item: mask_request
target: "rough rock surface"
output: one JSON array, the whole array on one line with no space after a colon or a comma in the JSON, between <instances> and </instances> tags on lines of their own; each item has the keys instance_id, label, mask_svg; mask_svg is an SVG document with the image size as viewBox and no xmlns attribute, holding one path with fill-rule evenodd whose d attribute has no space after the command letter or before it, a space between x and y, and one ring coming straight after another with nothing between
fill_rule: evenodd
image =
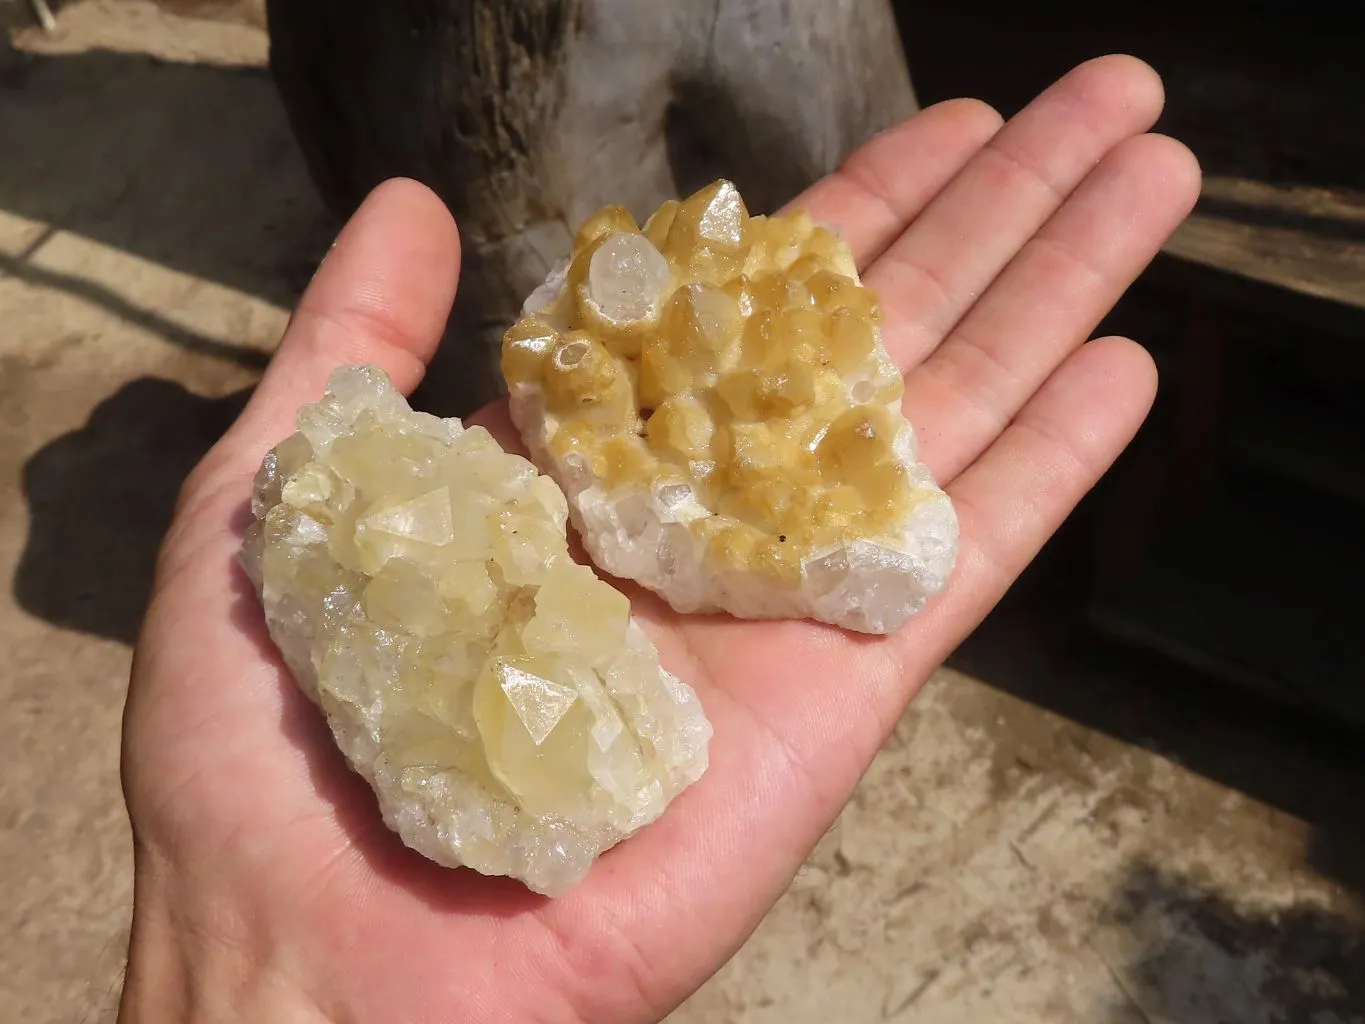
<instances>
[{"instance_id":1,"label":"rough rock surface","mask_svg":"<svg viewBox=\"0 0 1365 1024\"><path fill-rule=\"evenodd\" d=\"M503 363L514 418L536 462L561 484L590 555L602 569L653 588L681 612L724 610L745 619L810 617L868 633L892 633L945 584L956 557L958 530L954 507L916 456L914 429L901 413L902 379L881 345L878 297L860 282L850 251L837 235L803 213L751 218L732 183L720 181L681 202L666 202L641 229L622 207L606 207L582 225L570 258L527 301L522 318L505 336Z\"/></svg>"},{"instance_id":2,"label":"rough rock surface","mask_svg":"<svg viewBox=\"0 0 1365 1024\"><path fill-rule=\"evenodd\" d=\"M349 366L333 373L324 400L300 410L297 433L269 452L257 477L243 558L263 600L270 632L303 690L324 709L336 740L352 766L373 785L386 822L411 846L437 862L517 877L537 892L559 895L584 875L600 852L659 816L672 798L705 771L710 730L694 691L661 668L655 649L631 619L628 599L568 556L564 495L525 459L505 452L484 429L412 411L379 369Z\"/></svg>"}]
</instances>

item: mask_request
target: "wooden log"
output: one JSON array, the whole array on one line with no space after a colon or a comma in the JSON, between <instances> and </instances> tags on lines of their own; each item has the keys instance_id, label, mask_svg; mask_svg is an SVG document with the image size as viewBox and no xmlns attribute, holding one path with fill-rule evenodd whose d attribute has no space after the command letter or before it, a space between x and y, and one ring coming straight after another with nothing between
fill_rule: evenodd
<instances>
[{"instance_id":1,"label":"wooden log","mask_svg":"<svg viewBox=\"0 0 1365 1024\"><path fill-rule=\"evenodd\" d=\"M464 255L460 300L438 375L459 380L462 394L444 396L462 412L496 394L500 387L495 361L500 335L556 260L567 253L574 225L602 204L622 203L640 219L665 199L722 175L734 179L757 212L773 209L831 170L860 142L914 112L915 102L888 0L678 0L651 4L633 0L270 0L271 65L299 142L324 199L341 217L349 214L371 188L390 176L411 176L435 189L460 224Z\"/></svg>"},{"instance_id":2,"label":"wooden log","mask_svg":"<svg viewBox=\"0 0 1365 1024\"><path fill-rule=\"evenodd\" d=\"M206 20L244 24L264 29L266 22L266 0L154 0L158 7L184 17Z\"/></svg>"}]
</instances>

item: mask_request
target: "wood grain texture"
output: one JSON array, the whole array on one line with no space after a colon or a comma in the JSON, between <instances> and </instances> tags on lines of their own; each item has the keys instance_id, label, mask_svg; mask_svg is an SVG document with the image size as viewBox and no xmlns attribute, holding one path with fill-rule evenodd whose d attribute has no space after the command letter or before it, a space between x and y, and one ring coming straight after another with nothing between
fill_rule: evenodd
<instances>
[{"instance_id":1,"label":"wood grain texture","mask_svg":"<svg viewBox=\"0 0 1365 1024\"><path fill-rule=\"evenodd\" d=\"M264 29L266 20L266 0L155 0L157 7L181 16L207 20L250 25Z\"/></svg>"},{"instance_id":2,"label":"wood grain texture","mask_svg":"<svg viewBox=\"0 0 1365 1024\"><path fill-rule=\"evenodd\" d=\"M733 177L757 210L774 208L838 164L857 144L910 113L916 105L887 0L684 0L665 4L618 0L270 0L271 66L305 157L327 204L344 217L383 179L399 175L420 179L440 194L460 223L465 256L461 295L441 374L459 373L466 409L492 396L500 385L490 357L523 299L567 251L574 225L599 206L616 201L641 218L666 198L718 176Z\"/></svg>"}]
</instances>

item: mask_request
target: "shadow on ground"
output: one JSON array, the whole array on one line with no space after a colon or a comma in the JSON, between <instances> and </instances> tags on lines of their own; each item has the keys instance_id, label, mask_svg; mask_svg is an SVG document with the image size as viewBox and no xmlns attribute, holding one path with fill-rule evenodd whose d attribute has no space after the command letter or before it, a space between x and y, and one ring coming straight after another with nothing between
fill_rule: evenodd
<instances>
[{"instance_id":1,"label":"shadow on ground","mask_svg":"<svg viewBox=\"0 0 1365 1024\"><path fill-rule=\"evenodd\" d=\"M0 41L0 137L6 140L6 162L0 170L0 208L184 273L289 307L298 297L335 229L312 191L267 71L259 68L169 62L142 55L106 51L50 56L18 52ZM79 297L124 315L117 303L89 289ZM23 276L26 253L8 271ZM37 283L62 288L61 280L39 278Z\"/></svg>"},{"instance_id":2,"label":"shadow on ground","mask_svg":"<svg viewBox=\"0 0 1365 1024\"><path fill-rule=\"evenodd\" d=\"M249 393L242 391L223 399L205 400L173 382L144 377L127 384L98 405L83 428L53 440L28 460L23 473L23 491L31 516L30 532L13 581L14 595L22 608L59 626L132 644L145 609L157 552L183 479L239 413Z\"/></svg>"},{"instance_id":3,"label":"shadow on ground","mask_svg":"<svg viewBox=\"0 0 1365 1024\"><path fill-rule=\"evenodd\" d=\"M0 166L0 210L49 226L22 251L0 254L0 273L58 292L113 315L172 346L249 368L263 367L266 355L243 339L209 337L101 282L44 262L42 247L58 230L289 309L295 303L336 229L313 192L267 72L259 68L177 63L106 50L48 57L15 51L0 35L0 137L6 142L6 159ZM67 628L132 644L144 608L155 556L181 481L242 408L245 392L223 399L204 399L167 380L144 378L125 384L98 405L82 428L52 441L31 456L23 470L23 489L31 517L30 533L13 582L14 596L24 610Z\"/></svg>"},{"instance_id":4,"label":"shadow on ground","mask_svg":"<svg viewBox=\"0 0 1365 1024\"><path fill-rule=\"evenodd\" d=\"M66 294L184 350L258 370L267 360L260 348L195 330L99 281L44 264L42 247L60 230L150 262L291 309L337 230L308 177L269 74L264 68L180 63L110 50L49 57L16 51L0 32L0 136L6 143L6 160L0 164L0 210L49 226L20 252L0 253L0 274ZM84 428L50 443L32 456L24 470L24 489L33 525L12 586L21 608L61 626L131 644L146 601L155 554L182 478L229 424L246 396L208 401L166 380L143 379L122 387L99 405ZM459 382L458 356L446 345L431 379ZM427 407L448 412L453 401L438 382L423 399Z\"/></svg>"},{"instance_id":5,"label":"shadow on ground","mask_svg":"<svg viewBox=\"0 0 1365 1024\"><path fill-rule=\"evenodd\" d=\"M1360 930L1329 910L1307 904L1274 914L1249 914L1204 891L1196 880L1176 876L1156 865L1136 865L1116 892L1108 913L1109 923L1146 939L1141 953L1122 964L1108 963L1122 996L1111 1008L1107 1024L1277 1024L1281 1022L1359 1022L1365 1003L1365 943Z\"/></svg>"}]
</instances>

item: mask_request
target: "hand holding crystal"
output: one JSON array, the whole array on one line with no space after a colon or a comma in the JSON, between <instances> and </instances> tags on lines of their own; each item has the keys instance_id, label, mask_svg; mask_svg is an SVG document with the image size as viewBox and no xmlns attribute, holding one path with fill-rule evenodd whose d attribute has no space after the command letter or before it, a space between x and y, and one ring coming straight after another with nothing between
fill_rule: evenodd
<instances>
[{"instance_id":1,"label":"hand holding crystal","mask_svg":"<svg viewBox=\"0 0 1365 1024\"><path fill-rule=\"evenodd\" d=\"M440 867L405 847L376 814L372 792L340 759L322 718L297 687L266 633L259 604L237 562L252 481L264 454L292 431L298 407L317 400L330 373L343 364L377 364L404 393L416 386L446 321L458 274L458 235L441 203L424 187L400 180L380 186L349 223L304 296L274 359L241 417L190 476L160 557L155 591L138 645L125 727L124 783L136 841L136 904L123 1021L657 1021L709 977L755 927L847 800L887 734L928 675L987 612L1138 429L1155 394L1154 365L1133 341L1088 336L1192 207L1200 173L1187 149L1149 131L1163 104L1159 80L1144 64L1113 56L1080 66L1003 126L994 111L972 100L942 103L874 139L794 203L840 231L885 308L884 344L904 377L904 406L919 435L920 455L952 499L961 525L960 554L948 586L895 635L872 639L808 621L682 616L643 591L630 591L634 611L666 668L693 685L714 728L709 770L652 825L606 853L568 894L549 901L513 881ZM501 404L473 417L511 450L518 443Z\"/></svg>"}]
</instances>

